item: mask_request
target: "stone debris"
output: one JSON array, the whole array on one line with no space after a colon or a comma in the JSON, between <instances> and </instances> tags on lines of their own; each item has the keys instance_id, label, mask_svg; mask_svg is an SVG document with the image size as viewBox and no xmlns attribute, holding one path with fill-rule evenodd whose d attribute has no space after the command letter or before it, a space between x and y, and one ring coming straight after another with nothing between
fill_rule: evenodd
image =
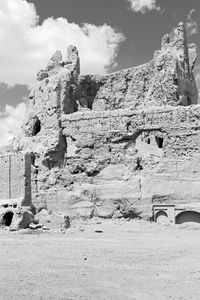
<instances>
[{"instance_id":1,"label":"stone debris","mask_svg":"<svg viewBox=\"0 0 200 300\"><path fill-rule=\"evenodd\" d=\"M43 225L41 224L37 224L31 223L30 225L29 223L29 228L34 230L43 228Z\"/></svg>"},{"instance_id":2,"label":"stone debris","mask_svg":"<svg viewBox=\"0 0 200 300\"><path fill-rule=\"evenodd\" d=\"M12 231L16 231L16 230L29 228L30 224L33 223L34 223L34 214L27 210L22 209L24 208L20 208L14 213L12 222L10 226L10 230Z\"/></svg>"},{"instance_id":3,"label":"stone debris","mask_svg":"<svg viewBox=\"0 0 200 300\"><path fill-rule=\"evenodd\" d=\"M38 212L35 216L35 220L37 220L37 222L42 224L45 225L49 224L51 221L50 215L46 209L41 209L40 212Z\"/></svg>"},{"instance_id":4,"label":"stone debris","mask_svg":"<svg viewBox=\"0 0 200 300\"><path fill-rule=\"evenodd\" d=\"M49 231L51 229L49 227L45 226L43 226L42 229L46 231Z\"/></svg>"}]
</instances>

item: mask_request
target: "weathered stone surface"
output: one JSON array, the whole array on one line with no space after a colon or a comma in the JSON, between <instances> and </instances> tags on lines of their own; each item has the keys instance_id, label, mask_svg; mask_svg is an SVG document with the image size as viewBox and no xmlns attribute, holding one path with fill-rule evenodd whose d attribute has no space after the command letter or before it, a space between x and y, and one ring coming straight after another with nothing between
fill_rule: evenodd
<instances>
[{"instance_id":1,"label":"weathered stone surface","mask_svg":"<svg viewBox=\"0 0 200 300\"><path fill-rule=\"evenodd\" d=\"M9 206L13 204L14 205L18 205L31 206L31 155L26 153L21 153L19 154L13 153L9 154L0 156L0 204Z\"/></svg>"},{"instance_id":2,"label":"weathered stone surface","mask_svg":"<svg viewBox=\"0 0 200 300\"><path fill-rule=\"evenodd\" d=\"M88 219L93 217L94 215L94 203L93 203L89 201L82 201L75 204L71 207L71 218L77 218Z\"/></svg>"},{"instance_id":3,"label":"weathered stone surface","mask_svg":"<svg viewBox=\"0 0 200 300\"><path fill-rule=\"evenodd\" d=\"M184 105L197 103L197 91L193 76L191 69L194 65L195 59L195 46L190 47L190 61L188 57L188 50L184 26L181 22L178 27L171 36L167 35L163 38L161 51L155 51L154 59L150 62L141 66L122 71L99 78L92 77L91 80L97 82L99 87L97 90L93 103L93 110L112 110L122 108L136 109L139 107L148 107L151 105Z\"/></svg>"},{"instance_id":4,"label":"weathered stone surface","mask_svg":"<svg viewBox=\"0 0 200 300\"><path fill-rule=\"evenodd\" d=\"M189 61L191 69L193 69L196 61L197 59L197 48L196 44L193 43L188 45Z\"/></svg>"},{"instance_id":5,"label":"weathered stone surface","mask_svg":"<svg viewBox=\"0 0 200 300\"><path fill-rule=\"evenodd\" d=\"M38 212L35 216L35 218L36 222L44 225L48 225L50 222L50 216L47 210L45 209L41 209L40 212Z\"/></svg>"},{"instance_id":6,"label":"weathered stone surface","mask_svg":"<svg viewBox=\"0 0 200 300\"><path fill-rule=\"evenodd\" d=\"M150 209L152 203L161 202L180 202L184 203L189 201L198 202L200 197L198 189L200 171L198 166L199 164L199 131L195 129L199 126L200 108L197 104L196 106L174 108L170 107L156 107L144 110L130 111L132 110L121 110L110 112L104 112L103 117L101 112L90 112L84 113L80 112L62 117L63 134L72 137L72 139L77 146L77 153L80 153L85 144L77 141L83 141L86 135L93 136L94 140L94 146L92 150L92 155L89 160L79 155L77 158L67 160L68 165L65 166L65 172L69 174L73 178L70 190L70 195L74 194L83 199L86 197L93 200L94 205L97 209L97 216L100 207L110 207L110 213L116 210L120 202L124 199L128 203L141 208L144 212ZM87 171L93 163L96 167L95 172L89 177ZM79 168L71 170L72 166ZM79 130L77 133L77 126L79 126Z\"/></svg>"},{"instance_id":7,"label":"weathered stone surface","mask_svg":"<svg viewBox=\"0 0 200 300\"><path fill-rule=\"evenodd\" d=\"M96 210L95 214L96 216L104 219L108 219L112 218L114 214L114 210L113 207L105 207L99 206L101 207L97 207Z\"/></svg>"},{"instance_id":8,"label":"weathered stone surface","mask_svg":"<svg viewBox=\"0 0 200 300\"><path fill-rule=\"evenodd\" d=\"M15 230L25 229L28 228L31 223L34 223L34 216L30 211L26 210L23 208L18 208L15 212L13 216L13 219L10 228L12 231Z\"/></svg>"},{"instance_id":9,"label":"weathered stone surface","mask_svg":"<svg viewBox=\"0 0 200 300\"><path fill-rule=\"evenodd\" d=\"M200 103L200 65L194 67L194 72L193 70L195 78L198 91L198 103Z\"/></svg>"},{"instance_id":10,"label":"weathered stone surface","mask_svg":"<svg viewBox=\"0 0 200 300\"><path fill-rule=\"evenodd\" d=\"M38 224L32 223L30 224L29 225L29 229L36 230L36 229L40 229L44 226L42 224Z\"/></svg>"}]
</instances>

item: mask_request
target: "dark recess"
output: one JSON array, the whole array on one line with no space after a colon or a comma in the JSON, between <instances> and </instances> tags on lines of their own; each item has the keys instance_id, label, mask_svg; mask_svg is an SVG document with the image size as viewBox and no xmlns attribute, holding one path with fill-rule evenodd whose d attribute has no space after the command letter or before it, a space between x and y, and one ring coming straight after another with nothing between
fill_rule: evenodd
<instances>
[{"instance_id":1,"label":"dark recess","mask_svg":"<svg viewBox=\"0 0 200 300\"><path fill-rule=\"evenodd\" d=\"M3 223L4 225L9 227L10 226L12 222L13 216L14 215L13 212L7 212L3 217Z\"/></svg>"},{"instance_id":2,"label":"dark recess","mask_svg":"<svg viewBox=\"0 0 200 300\"><path fill-rule=\"evenodd\" d=\"M37 119L33 127L33 130L32 135L35 136L41 131L41 123L39 119Z\"/></svg>"},{"instance_id":3,"label":"dark recess","mask_svg":"<svg viewBox=\"0 0 200 300\"><path fill-rule=\"evenodd\" d=\"M162 137L155 136L155 139L157 144L159 148L163 148L163 143L164 141Z\"/></svg>"}]
</instances>

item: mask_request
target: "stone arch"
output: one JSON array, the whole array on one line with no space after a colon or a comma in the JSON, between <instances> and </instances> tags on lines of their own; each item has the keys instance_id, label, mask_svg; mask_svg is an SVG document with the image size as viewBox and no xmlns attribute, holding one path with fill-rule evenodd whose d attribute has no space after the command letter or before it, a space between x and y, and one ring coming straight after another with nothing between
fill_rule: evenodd
<instances>
[{"instance_id":1,"label":"stone arch","mask_svg":"<svg viewBox=\"0 0 200 300\"><path fill-rule=\"evenodd\" d=\"M176 216L175 221L176 224L181 224L185 223L190 222L200 223L200 213L195 211L184 211L180 213Z\"/></svg>"},{"instance_id":2,"label":"stone arch","mask_svg":"<svg viewBox=\"0 0 200 300\"><path fill-rule=\"evenodd\" d=\"M168 215L165 211L161 210L157 212L155 216L155 220L156 222L161 224L165 224L169 223L168 216Z\"/></svg>"}]
</instances>

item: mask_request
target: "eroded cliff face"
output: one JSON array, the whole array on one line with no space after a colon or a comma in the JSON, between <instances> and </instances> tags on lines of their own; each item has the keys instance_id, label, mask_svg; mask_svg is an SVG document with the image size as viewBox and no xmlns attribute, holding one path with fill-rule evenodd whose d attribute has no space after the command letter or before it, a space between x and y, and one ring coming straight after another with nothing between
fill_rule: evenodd
<instances>
[{"instance_id":1,"label":"eroded cliff face","mask_svg":"<svg viewBox=\"0 0 200 300\"><path fill-rule=\"evenodd\" d=\"M90 76L91 83L96 87L96 92L94 98L92 108L94 110L111 110L124 108L137 109L143 107L166 105L188 105L197 103L198 94L192 70L196 59L196 49L193 43L188 49L185 33L184 24L180 23L177 29L174 30L173 34L164 36L162 40L161 50L155 52L154 57L152 61L144 65L132 68L101 77ZM87 95L91 92L83 83L88 82L89 78L82 77L83 92L83 98L88 99Z\"/></svg>"},{"instance_id":2,"label":"eroded cliff face","mask_svg":"<svg viewBox=\"0 0 200 300\"><path fill-rule=\"evenodd\" d=\"M76 48L72 46L68 49L68 60L63 62L61 53L57 51L50 61L45 70L41 70L37 76L37 81L30 95L26 118L24 125L24 137L16 140L13 145L13 151L24 151L32 153L32 181L33 203L38 210L44 207L51 211L65 211L70 215L88 217L97 216L106 218L141 214L151 216L151 203L193 203L198 206L199 193L198 187L200 179L200 159L199 130L200 106L190 104L197 104L197 90L192 71L196 58L196 49L194 45L187 46L183 24L181 23L171 36L167 35L163 38L161 50L155 52L153 60L145 65L104 76L79 76L80 69L78 53Z\"/></svg>"}]
</instances>

